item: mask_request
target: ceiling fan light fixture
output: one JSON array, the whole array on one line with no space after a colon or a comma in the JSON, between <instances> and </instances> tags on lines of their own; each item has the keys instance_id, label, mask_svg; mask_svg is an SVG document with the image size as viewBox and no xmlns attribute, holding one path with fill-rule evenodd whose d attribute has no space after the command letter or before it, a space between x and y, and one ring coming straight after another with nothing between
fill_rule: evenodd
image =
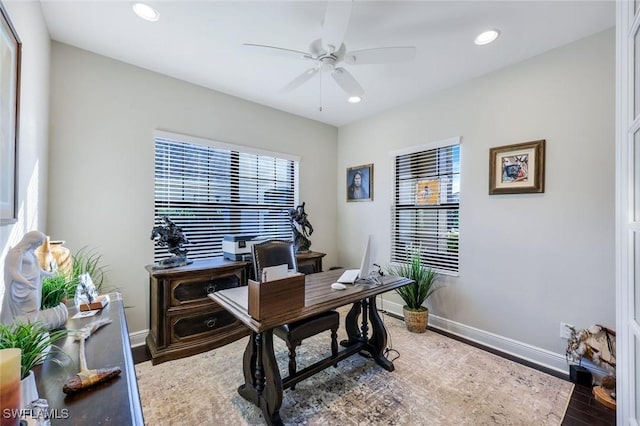
<instances>
[{"instance_id":1,"label":"ceiling fan light fixture","mask_svg":"<svg viewBox=\"0 0 640 426\"><path fill-rule=\"evenodd\" d=\"M494 41L499 37L500 33L498 30L490 30L484 32L480 34L475 38L474 43L477 45L485 45L490 43Z\"/></svg>"},{"instance_id":2,"label":"ceiling fan light fixture","mask_svg":"<svg viewBox=\"0 0 640 426\"><path fill-rule=\"evenodd\" d=\"M146 4L137 2L132 4L132 8L135 14L141 18L148 21L154 22L159 20L159 12L152 7Z\"/></svg>"},{"instance_id":3,"label":"ceiling fan light fixture","mask_svg":"<svg viewBox=\"0 0 640 426\"><path fill-rule=\"evenodd\" d=\"M362 98L359 96L351 96L348 98L348 102L353 104L361 102Z\"/></svg>"}]
</instances>

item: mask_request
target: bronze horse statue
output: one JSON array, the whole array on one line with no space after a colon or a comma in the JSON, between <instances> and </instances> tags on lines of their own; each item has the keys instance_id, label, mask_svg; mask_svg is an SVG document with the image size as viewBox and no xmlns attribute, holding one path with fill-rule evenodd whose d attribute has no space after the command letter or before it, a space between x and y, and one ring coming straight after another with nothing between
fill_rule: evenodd
<instances>
[{"instance_id":1,"label":"bronze horse statue","mask_svg":"<svg viewBox=\"0 0 640 426\"><path fill-rule=\"evenodd\" d=\"M182 228L178 226L167 216L163 216L162 219L164 223L153 228L151 234L151 240L155 240L157 245L161 247L167 247L168 252L172 254L172 256L159 262L160 266L167 267L182 266L193 262L186 258L188 250L182 247L183 244L189 244L190 242L183 233Z\"/></svg>"},{"instance_id":2,"label":"bronze horse statue","mask_svg":"<svg viewBox=\"0 0 640 426\"><path fill-rule=\"evenodd\" d=\"M305 211L305 202L293 209L289 209L290 222L294 237L294 246L296 253L307 252L310 250L311 242L308 237L313 233L313 227L307 218L307 214Z\"/></svg>"}]
</instances>

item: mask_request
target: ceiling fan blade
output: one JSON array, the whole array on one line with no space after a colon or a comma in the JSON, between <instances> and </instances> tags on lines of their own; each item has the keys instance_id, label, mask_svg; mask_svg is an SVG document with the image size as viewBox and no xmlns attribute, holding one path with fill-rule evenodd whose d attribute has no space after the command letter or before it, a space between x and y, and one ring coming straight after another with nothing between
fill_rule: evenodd
<instances>
[{"instance_id":1,"label":"ceiling fan blade","mask_svg":"<svg viewBox=\"0 0 640 426\"><path fill-rule=\"evenodd\" d=\"M342 44L346 33L352 10L353 0L347 1L328 1L322 27L322 44L329 54L338 50Z\"/></svg>"},{"instance_id":2,"label":"ceiling fan blade","mask_svg":"<svg viewBox=\"0 0 640 426\"><path fill-rule=\"evenodd\" d=\"M317 68L310 68L290 82L280 90L280 93L286 93L291 91L295 89L303 84L309 80L318 73L319 69Z\"/></svg>"},{"instance_id":3,"label":"ceiling fan blade","mask_svg":"<svg viewBox=\"0 0 640 426\"><path fill-rule=\"evenodd\" d=\"M289 58L296 59L312 59L312 57L309 53L283 48L273 46L254 44L248 43L244 43L243 46L247 47L255 51L260 53Z\"/></svg>"},{"instance_id":4,"label":"ceiling fan blade","mask_svg":"<svg viewBox=\"0 0 640 426\"><path fill-rule=\"evenodd\" d=\"M334 79L339 86L350 96L355 96L362 97L364 94L364 90L352 75L345 69L341 67L337 67L331 74Z\"/></svg>"},{"instance_id":5,"label":"ceiling fan blade","mask_svg":"<svg viewBox=\"0 0 640 426\"><path fill-rule=\"evenodd\" d=\"M416 47L387 47L383 48L377 48L365 49L347 52L344 57L344 62L355 65L360 64L379 64L393 62L409 61L415 58L416 51Z\"/></svg>"}]
</instances>

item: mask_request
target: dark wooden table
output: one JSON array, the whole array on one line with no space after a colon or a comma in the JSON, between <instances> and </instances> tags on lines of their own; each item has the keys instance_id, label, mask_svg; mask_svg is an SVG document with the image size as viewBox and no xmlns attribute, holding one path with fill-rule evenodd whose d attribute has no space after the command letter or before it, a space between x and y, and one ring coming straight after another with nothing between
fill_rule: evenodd
<instances>
[{"instance_id":1,"label":"dark wooden table","mask_svg":"<svg viewBox=\"0 0 640 426\"><path fill-rule=\"evenodd\" d=\"M208 296L231 313L251 330L251 337L245 350L243 360L244 384L237 389L241 396L260 407L268 424L279 425L283 424L279 414L284 389L288 388L339 361L362 351L367 351L377 363L390 372L394 369L392 362L385 357L384 352L387 342L387 331L376 309L376 296L411 283L409 279L397 277L381 277L382 284L375 286L359 286L347 285L347 290L333 290L330 285L345 271L340 269L305 276L305 306L297 311L275 315L262 321L257 321L249 315L247 310L248 300L247 286L219 291ZM273 345L273 328L283 324L294 322L347 304L353 304L345 320L345 326L348 338L340 343L344 348L337 356L323 359L290 376L282 378L276 362Z\"/></svg>"},{"instance_id":2,"label":"dark wooden table","mask_svg":"<svg viewBox=\"0 0 640 426\"><path fill-rule=\"evenodd\" d=\"M47 399L52 416L51 423L69 425L144 425L138 388L123 305L118 293L111 293L109 304L94 316L81 319L70 319L77 312L75 308L69 308L69 318L65 327L70 330L77 330L96 320L107 318L113 322L100 328L86 340L85 350L88 369L93 369L119 366L122 374L112 380L72 395L66 395L62 390L64 383L79 372L79 342L69 335L64 341L57 343L68 356L57 354L64 367L48 361L34 369L39 397Z\"/></svg>"}]
</instances>

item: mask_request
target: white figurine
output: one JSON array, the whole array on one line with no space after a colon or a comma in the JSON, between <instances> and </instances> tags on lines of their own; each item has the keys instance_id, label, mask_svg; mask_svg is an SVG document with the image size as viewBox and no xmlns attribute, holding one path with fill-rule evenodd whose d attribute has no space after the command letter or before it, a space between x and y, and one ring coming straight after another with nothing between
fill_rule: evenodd
<instances>
[{"instance_id":1,"label":"white figurine","mask_svg":"<svg viewBox=\"0 0 640 426\"><path fill-rule=\"evenodd\" d=\"M16 321L42 321L51 329L58 328L64 324L68 315L68 311L63 303L56 307L42 311L40 310L42 294L42 278L49 274L42 269L36 256L33 251L42 244L46 237L43 233L36 231L27 232L20 242L9 250L5 259L4 276L5 293L0 316L0 321L4 324L10 324Z\"/></svg>"}]
</instances>

